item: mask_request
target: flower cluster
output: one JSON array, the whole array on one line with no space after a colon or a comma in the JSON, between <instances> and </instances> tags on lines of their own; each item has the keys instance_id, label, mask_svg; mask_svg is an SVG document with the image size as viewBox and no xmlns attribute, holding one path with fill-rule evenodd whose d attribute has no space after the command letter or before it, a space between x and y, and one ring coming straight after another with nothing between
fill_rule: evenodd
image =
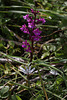
<instances>
[{"instance_id":1,"label":"flower cluster","mask_svg":"<svg viewBox=\"0 0 67 100\"><path fill-rule=\"evenodd\" d=\"M29 38L31 42L32 45L32 41L34 44L34 41L39 41L41 37L40 35L42 31L39 30L39 28L36 28L36 25L40 23L44 24L46 22L45 19L40 17L41 18L36 18L36 15L40 12L38 11L34 11L32 8L31 11L33 13L35 18L33 20L33 18L28 15L30 14L28 14L22 17L26 20L27 20L28 24L28 26L25 25L27 24L22 25L21 29L20 27L21 31L23 31L25 33L29 34ZM24 43L23 41L22 47L25 48L25 51L30 52L32 51L32 47L31 46L27 41L27 39Z\"/></svg>"},{"instance_id":2,"label":"flower cluster","mask_svg":"<svg viewBox=\"0 0 67 100\"><path fill-rule=\"evenodd\" d=\"M30 45L27 41L26 39L25 42L24 41L22 47L25 48L25 51L30 52L31 52L30 48L31 49Z\"/></svg>"},{"instance_id":3,"label":"flower cluster","mask_svg":"<svg viewBox=\"0 0 67 100\"><path fill-rule=\"evenodd\" d=\"M19 29L21 29L21 31L23 31L24 33L28 33L29 35L29 31L27 27L26 28L26 24L25 24L21 26L23 27Z\"/></svg>"}]
</instances>

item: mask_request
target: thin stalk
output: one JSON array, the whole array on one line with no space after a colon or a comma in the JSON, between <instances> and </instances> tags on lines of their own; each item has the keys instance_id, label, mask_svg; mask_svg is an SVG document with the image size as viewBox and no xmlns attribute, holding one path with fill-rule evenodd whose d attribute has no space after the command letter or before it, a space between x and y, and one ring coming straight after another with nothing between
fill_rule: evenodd
<instances>
[{"instance_id":1,"label":"thin stalk","mask_svg":"<svg viewBox=\"0 0 67 100\"><path fill-rule=\"evenodd\" d=\"M32 39L31 47L32 49L30 55L30 62L32 62L33 56L33 41Z\"/></svg>"},{"instance_id":2,"label":"thin stalk","mask_svg":"<svg viewBox=\"0 0 67 100\"><path fill-rule=\"evenodd\" d=\"M44 85L41 75L39 71L39 68L37 66L38 70L38 73L40 78L43 91L44 94L46 98L46 100L48 100L48 98Z\"/></svg>"},{"instance_id":3,"label":"thin stalk","mask_svg":"<svg viewBox=\"0 0 67 100\"><path fill-rule=\"evenodd\" d=\"M23 77L23 80L24 78L27 82L27 78L14 68L13 67L9 67L12 69L18 74L22 77Z\"/></svg>"},{"instance_id":4,"label":"thin stalk","mask_svg":"<svg viewBox=\"0 0 67 100\"><path fill-rule=\"evenodd\" d=\"M27 81L26 82L28 87L30 87L29 75L28 73L27 77Z\"/></svg>"}]
</instances>

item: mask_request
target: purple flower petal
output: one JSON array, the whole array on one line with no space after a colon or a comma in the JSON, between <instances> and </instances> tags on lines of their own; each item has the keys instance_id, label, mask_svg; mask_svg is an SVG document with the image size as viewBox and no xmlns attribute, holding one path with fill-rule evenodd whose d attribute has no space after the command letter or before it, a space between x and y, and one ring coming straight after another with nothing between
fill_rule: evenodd
<instances>
[{"instance_id":1,"label":"purple flower petal","mask_svg":"<svg viewBox=\"0 0 67 100\"><path fill-rule=\"evenodd\" d=\"M39 28L36 29L32 32L37 36L39 36L42 31L39 31Z\"/></svg>"},{"instance_id":2,"label":"purple flower petal","mask_svg":"<svg viewBox=\"0 0 67 100\"><path fill-rule=\"evenodd\" d=\"M19 29L22 31L25 33L26 33L30 34L28 28L27 29L26 24L22 25L23 26Z\"/></svg>"},{"instance_id":3,"label":"purple flower petal","mask_svg":"<svg viewBox=\"0 0 67 100\"><path fill-rule=\"evenodd\" d=\"M33 40L35 41L39 41L41 37L42 36L32 36Z\"/></svg>"},{"instance_id":4,"label":"purple flower petal","mask_svg":"<svg viewBox=\"0 0 67 100\"><path fill-rule=\"evenodd\" d=\"M29 14L26 15L22 17L24 18L25 19L29 18Z\"/></svg>"},{"instance_id":5,"label":"purple flower petal","mask_svg":"<svg viewBox=\"0 0 67 100\"><path fill-rule=\"evenodd\" d=\"M28 14L22 17L25 19L27 19L27 22L31 22L32 18L28 16L30 15Z\"/></svg>"},{"instance_id":6,"label":"purple flower petal","mask_svg":"<svg viewBox=\"0 0 67 100\"><path fill-rule=\"evenodd\" d=\"M31 50L30 45L27 41L26 39L24 43L23 41L22 47L25 48L25 51L30 52L31 52Z\"/></svg>"},{"instance_id":7,"label":"purple flower petal","mask_svg":"<svg viewBox=\"0 0 67 100\"><path fill-rule=\"evenodd\" d=\"M47 21L45 19L40 17L41 18L37 19L38 24L40 22L42 22L43 24Z\"/></svg>"},{"instance_id":8,"label":"purple flower petal","mask_svg":"<svg viewBox=\"0 0 67 100\"><path fill-rule=\"evenodd\" d=\"M38 11L34 11L32 8L31 11L34 15L38 13L40 12Z\"/></svg>"},{"instance_id":9,"label":"purple flower petal","mask_svg":"<svg viewBox=\"0 0 67 100\"><path fill-rule=\"evenodd\" d=\"M35 26L34 21L33 19L31 23L28 23L28 27L33 29Z\"/></svg>"}]
</instances>

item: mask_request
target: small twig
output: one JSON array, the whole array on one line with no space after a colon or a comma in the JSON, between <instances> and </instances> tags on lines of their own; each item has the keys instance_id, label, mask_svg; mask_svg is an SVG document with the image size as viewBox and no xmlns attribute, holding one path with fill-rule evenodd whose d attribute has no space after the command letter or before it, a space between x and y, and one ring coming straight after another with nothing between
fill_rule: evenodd
<instances>
[{"instance_id":1,"label":"small twig","mask_svg":"<svg viewBox=\"0 0 67 100\"><path fill-rule=\"evenodd\" d=\"M41 36L43 37L47 37L52 35L58 32L61 32L67 29L67 27L63 28L65 29L55 31L52 33L46 36Z\"/></svg>"},{"instance_id":2,"label":"small twig","mask_svg":"<svg viewBox=\"0 0 67 100\"><path fill-rule=\"evenodd\" d=\"M55 41L55 39L50 39L52 40L47 41L41 45L39 50L38 53L40 52L44 44L48 44L50 42ZM37 43L37 45L38 45L38 44Z\"/></svg>"},{"instance_id":3,"label":"small twig","mask_svg":"<svg viewBox=\"0 0 67 100\"><path fill-rule=\"evenodd\" d=\"M64 100L67 96L67 95L65 96L64 96L62 100Z\"/></svg>"}]
</instances>

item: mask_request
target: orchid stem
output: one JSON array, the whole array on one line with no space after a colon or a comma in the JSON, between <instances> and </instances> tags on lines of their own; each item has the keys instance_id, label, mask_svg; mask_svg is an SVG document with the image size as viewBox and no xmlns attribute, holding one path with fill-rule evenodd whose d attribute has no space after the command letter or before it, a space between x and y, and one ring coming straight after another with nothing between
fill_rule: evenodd
<instances>
[{"instance_id":1,"label":"orchid stem","mask_svg":"<svg viewBox=\"0 0 67 100\"><path fill-rule=\"evenodd\" d=\"M29 77L29 73L27 76L27 86L30 87Z\"/></svg>"},{"instance_id":2,"label":"orchid stem","mask_svg":"<svg viewBox=\"0 0 67 100\"><path fill-rule=\"evenodd\" d=\"M32 39L31 47L32 49L30 55L30 62L32 62L33 56L33 41Z\"/></svg>"}]
</instances>

